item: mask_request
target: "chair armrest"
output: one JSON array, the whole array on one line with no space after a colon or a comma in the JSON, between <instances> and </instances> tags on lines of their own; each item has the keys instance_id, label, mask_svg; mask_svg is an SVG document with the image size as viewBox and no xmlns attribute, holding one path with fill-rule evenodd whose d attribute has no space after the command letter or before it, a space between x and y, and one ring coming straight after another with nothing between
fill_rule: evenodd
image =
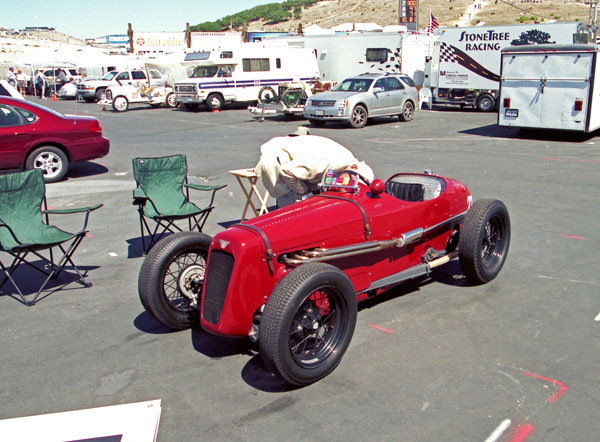
<instances>
[{"instance_id":1,"label":"chair armrest","mask_svg":"<svg viewBox=\"0 0 600 442\"><path fill-rule=\"evenodd\" d=\"M133 191L133 199L132 204L135 205L145 205L146 201L150 200L149 199L145 193L141 188L135 188Z\"/></svg>"},{"instance_id":2,"label":"chair armrest","mask_svg":"<svg viewBox=\"0 0 600 442\"><path fill-rule=\"evenodd\" d=\"M195 184L191 184L185 183L184 186L195 190L208 191L216 191L224 188L228 186L226 184L215 186L210 186Z\"/></svg>"},{"instance_id":3,"label":"chair armrest","mask_svg":"<svg viewBox=\"0 0 600 442\"><path fill-rule=\"evenodd\" d=\"M228 186L226 184L213 186L210 186L195 184L184 183L184 187L186 188L186 194L188 194L188 200L189 198L189 188L197 190L212 191L210 202L208 206L209 208L213 207L214 200L216 192L217 191Z\"/></svg>"},{"instance_id":4,"label":"chair armrest","mask_svg":"<svg viewBox=\"0 0 600 442\"><path fill-rule=\"evenodd\" d=\"M44 213L47 214L70 214L75 213L90 212L96 210L104 205L102 204L97 204L93 206L84 207L80 208L62 209L53 209L45 210Z\"/></svg>"}]
</instances>

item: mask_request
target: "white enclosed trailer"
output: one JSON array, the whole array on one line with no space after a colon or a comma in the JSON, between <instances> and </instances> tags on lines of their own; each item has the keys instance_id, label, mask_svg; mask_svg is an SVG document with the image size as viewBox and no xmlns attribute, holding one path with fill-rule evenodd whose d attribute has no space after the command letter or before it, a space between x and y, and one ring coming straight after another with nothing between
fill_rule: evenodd
<instances>
[{"instance_id":1,"label":"white enclosed trailer","mask_svg":"<svg viewBox=\"0 0 600 442\"><path fill-rule=\"evenodd\" d=\"M586 132L594 131L600 127L600 87L598 82L600 71L597 67L598 49L597 45L546 45L542 46L525 46L502 49L502 63L500 89L500 107L498 115L498 125L503 126L538 129L553 129Z\"/></svg>"},{"instance_id":2,"label":"white enclosed trailer","mask_svg":"<svg viewBox=\"0 0 600 442\"><path fill-rule=\"evenodd\" d=\"M411 77L418 85L422 85L425 66L425 58L428 54L432 35L424 33L394 32L345 32L332 34L268 37L263 40L265 45L294 47L300 47L312 50L316 55L322 82L339 82L349 77L365 73L403 73Z\"/></svg>"},{"instance_id":3,"label":"white enclosed trailer","mask_svg":"<svg viewBox=\"0 0 600 442\"><path fill-rule=\"evenodd\" d=\"M553 23L551 24L529 24L444 28L437 29L434 34L436 38L431 53L426 62L424 86L431 89L433 104L450 104L475 107L482 111L490 111L495 109L499 90L501 48L530 44L573 44L573 34L577 32L578 23Z\"/></svg>"}]
</instances>

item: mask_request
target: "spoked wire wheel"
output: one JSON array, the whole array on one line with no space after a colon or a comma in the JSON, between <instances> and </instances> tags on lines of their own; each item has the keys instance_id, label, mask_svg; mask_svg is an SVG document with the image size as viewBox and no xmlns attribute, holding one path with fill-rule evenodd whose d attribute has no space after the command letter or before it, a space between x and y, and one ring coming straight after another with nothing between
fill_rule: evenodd
<instances>
[{"instance_id":1,"label":"spoked wire wheel","mask_svg":"<svg viewBox=\"0 0 600 442\"><path fill-rule=\"evenodd\" d=\"M190 311L192 307L196 305L201 292L206 270L206 262L205 257L198 251L187 251L174 258L167 268L163 280L163 293L167 300L169 306L176 311L185 313Z\"/></svg>"},{"instance_id":2,"label":"spoked wire wheel","mask_svg":"<svg viewBox=\"0 0 600 442\"><path fill-rule=\"evenodd\" d=\"M211 241L210 237L204 234L193 232L178 232L162 239L150 250L141 267L138 282L139 297L146 311L159 322L174 329L183 329L191 327L197 317L200 306L208 253Z\"/></svg>"}]
</instances>

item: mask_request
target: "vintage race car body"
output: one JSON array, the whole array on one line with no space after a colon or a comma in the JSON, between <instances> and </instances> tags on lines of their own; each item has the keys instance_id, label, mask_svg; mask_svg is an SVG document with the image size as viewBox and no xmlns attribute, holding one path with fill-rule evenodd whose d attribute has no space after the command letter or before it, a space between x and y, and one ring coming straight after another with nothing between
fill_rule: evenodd
<instances>
[{"instance_id":1,"label":"vintage race car body","mask_svg":"<svg viewBox=\"0 0 600 442\"><path fill-rule=\"evenodd\" d=\"M275 211L229 227L212 238L202 234L181 232L161 240L149 254L140 270L139 287L140 299L148 312L163 324L179 329L191 327L198 318L203 329L217 335L245 337L257 342L266 367L291 384L304 385L317 381L328 374L339 364L354 331L358 303L403 282L428 275L437 267L458 256L463 274L475 284L487 283L498 275L507 256L510 238L510 222L506 206L499 200L473 200L468 188L458 181L431 174L396 174L385 182L377 179L370 183L353 170L325 173L318 194Z\"/></svg>"},{"instance_id":2,"label":"vintage race car body","mask_svg":"<svg viewBox=\"0 0 600 442\"><path fill-rule=\"evenodd\" d=\"M176 107L173 98L173 88L166 86L149 86L142 84L136 86L130 85L110 86L106 88L105 98L97 103L104 106L111 105L116 112L124 112L128 110L131 103L144 103L156 107L166 104L170 107Z\"/></svg>"},{"instance_id":3,"label":"vintage race car body","mask_svg":"<svg viewBox=\"0 0 600 442\"><path fill-rule=\"evenodd\" d=\"M403 175L413 181L426 181L439 189L439 196L425 201L403 201L385 192L374 197L367 186L360 184L358 194L342 193L335 190L325 192L290 206L250 220L222 231L214 237L209 251L208 268L203 292L201 322L203 328L214 333L237 336L248 336L251 330L252 317L286 273L310 258L302 258L301 251L317 249L333 249L351 246L367 245L362 253L326 261L339 268L349 277L360 301L372 290L387 286L385 278L421 264L429 250L444 251L453 232L457 230L469 207L471 199L468 189L457 181L445 178L421 175ZM231 275L229 280L213 284L213 278L222 278L223 260ZM399 247L399 239L411 237L411 243ZM222 257L212 261L215 252Z\"/></svg>"}]
</instances>

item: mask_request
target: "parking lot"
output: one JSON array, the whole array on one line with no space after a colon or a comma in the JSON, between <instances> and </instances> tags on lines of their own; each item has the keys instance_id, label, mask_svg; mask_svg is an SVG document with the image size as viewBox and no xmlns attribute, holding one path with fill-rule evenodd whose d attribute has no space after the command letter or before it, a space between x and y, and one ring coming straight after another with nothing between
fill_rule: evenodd
<instances>
[{"instance_id":1,"label":"parking lot","mask_svg":"<svg viewBox=\"0 0 600 442\"><path fill-rule=\"evenodd\" d=\"M598 250L600 234L597 188L600 183L600 137L565 134L525 134L496 126L496 115L454 109L417 112L410 124L384 117L357 131L338 124L309 130L340 142L372 167L377 177L385 179L397 172L422 172L425 168L466 183L475 198L495 198L504 201L511 215L512 237L508 259L498 278L484 286L467 286L456 261L437 269L430 280L401 286L360 306L355 334L342 363L331 375L311 386L292 390L265 369L255 348L248 341L215 337L197 329L172 333L145 313L137 295L137 277L142 262L138 213L130 201L134 185L131 160L137 156L187 155L189 175L209 184L229 184L216 196L216 207L204 230L212 235L241 216L245 198L229 170L252 167L258 162L260 144L309 123L302 119L267 118L259 122L244 108L226 109L217 113L137 106L125 113L103 111L98 104L45 100L40 103L62 112L98 116L105 136L111 140L111 154L97 161L75 165L65 182L47 185L48 204L55 209L105 203L103 208L91 214L89 233L74 258L94 285L88 289L73 283L44 297L31 308L11 297L14 288L8 283L0 295L2 383L0 419L150 400L163 400L158 441L305 441L310 440L369 441L485 441L505 422L506 429L495 441L596 441L600 432L600 384L597 378L600 360L600 278L594 252ZM55 225L78 229L81 218L50 218ZM202 204L204 195L194 193L191 200ZM26 279L28 274L22 270L15 276ZM32 291L35 280L24 285Z\"/></svg>"}]
</instances>

